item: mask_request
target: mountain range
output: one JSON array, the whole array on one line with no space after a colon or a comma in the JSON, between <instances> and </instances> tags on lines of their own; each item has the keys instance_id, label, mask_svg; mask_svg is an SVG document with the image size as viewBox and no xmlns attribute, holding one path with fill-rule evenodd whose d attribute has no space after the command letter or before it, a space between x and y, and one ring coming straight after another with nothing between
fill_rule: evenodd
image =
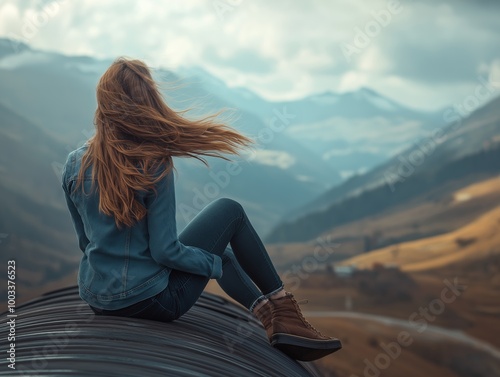
<instances>
[{"instance_id":1,"label":"mountain range","mask_svg":"<svg viewBox=\"0 0 500 377\"><path fill-rule=\"evenodd\" d=\"M225 174L226 163L218 159L209 159L211 170L206 169L203 165L180 159L177 163L181 177L178 184L178 205L183 211L177 216L180 230L202 208L202 204L212 200L217 196L230 196L242 202L259 233L265 234L294 208L306 205L328 189L342 182L344 177L352 173L367 170L377 162L386 160L393 151L433 129L435 115L413 111L368 89L342 94L324 93L292 101L271 102L264 99L244 88L232 88L202 69L194 67L173 72L160 68L154 68L155 79L167 84L161 86L169 105L177 109L192 107L191 116L210 113L222 109L229 109L230 124L255 139L256 144L250 153L236 158L241 167L241 173L230 177L230 183L224 186L214 177ZM21 43L13 50L11 40L0 38L0 104L42 129L69 152L80 145L94 133L93 114L96 106L95 87L100 76L112 61L83 56L68 56L54 52L37 50ZM386 134L396 123L399 131L390 139ZM64 159L47 161L54 166L60 166ZM215 194L208 189L214 182L217 186Z\"/></svg>"},{"instance_id":2,"label":"mountain range","mask_svg":"<svg viewBox=\"0 0 500 377\"><path fill-rule=\"evenodd\" d=\"M466 117L461 117L456 112L450 122L434 130L431 136L421 139L405 150L364 174L354 176L324 193L306 205L294 209L284 217L281 223L265 238L269 242L280 242L303 241L313 238L334 225L338 225L374 214L374 208L378 207L377 211L387 210L393 205L402 203L420 195L424 196L430 190L435 190L447 180L449 173L453 172L453 180L464 179L464 184L472 182L464 178L486 172L491 175L499 174L500 168L497 164L495 147L500 141L500 97L496 97L489 102ZM346 211L346 218L339 212ZM480 165L473 165L474 160ZM351 210L357 208L356 213Z\"/></svg>"}]
</instances>

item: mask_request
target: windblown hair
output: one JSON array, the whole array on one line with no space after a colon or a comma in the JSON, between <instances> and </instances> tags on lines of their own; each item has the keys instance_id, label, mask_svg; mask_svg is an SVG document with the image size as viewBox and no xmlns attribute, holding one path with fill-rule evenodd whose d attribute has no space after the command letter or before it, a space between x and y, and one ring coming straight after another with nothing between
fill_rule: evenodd
<instances>
[{"instance_id":1,"label":"windblown hair","mask_svg":"<svg viewBox=\"0 0 500 377\"><path fill-rule=\"evenodd\" d=\"M148 66L142 61L119 57L111 65L101 77L96 88L97 106L94 118L96 133L87 141L88 149L84 154L75 187L84 186L84 173L88 167L92 165L92 188L97 180L99 195L99 211L114 217L118 228L124 226L131 226L147 214L146 208L134 198L137 191L155 189L155 184L168 174L174 168L172 157L192 157L202 161L208 168L208 163L202 156L218 157L230 161L223 153L239 154L238 148L249 145L255 141L240 133L218 120L221 111L197 120L189 120L183 115L190 110L175 111L166 104L157 84L153 79ZM155 174L158 168L163 169L159 175Z\"/></svg>"}]
</instances>

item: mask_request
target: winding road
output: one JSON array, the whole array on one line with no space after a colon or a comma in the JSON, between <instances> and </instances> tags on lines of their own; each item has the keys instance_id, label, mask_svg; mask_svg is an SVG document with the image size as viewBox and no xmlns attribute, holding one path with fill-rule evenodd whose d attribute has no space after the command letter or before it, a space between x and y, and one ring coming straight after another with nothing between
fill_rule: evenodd
<instances>
[{"instance_id":1,"label":"winding road","mask_svg":"<svg viewBox=\"0 0 500 377\"><path fill-rule=\"evenodd\" d=\"M421 332L417 330L417 327L408 320L378 315L355 312L327 311L303 311L305 317L343 318L365 320L379 323L388 326L401 328L413 334L418 334L419 337L423 337L428 340L432 340L445 339L464 344L464 346L471 347L484 352L496 359L500 361L500 350L487 342L482 341L470 336L462 331L449 329L427 323L427 327Z\"/></svg>"}]
</instances>

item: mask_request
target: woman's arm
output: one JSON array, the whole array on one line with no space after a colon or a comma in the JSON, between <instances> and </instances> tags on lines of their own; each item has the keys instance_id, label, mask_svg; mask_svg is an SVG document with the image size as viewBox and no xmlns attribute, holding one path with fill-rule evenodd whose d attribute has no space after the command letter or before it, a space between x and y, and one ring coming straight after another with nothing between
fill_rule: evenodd
<instances>
[{"instance_id":1,"label":"woman's arm","mask_svg":"<svg viewBox=\"0 0 500 377\"><path fill-rule=\"evenodd\" d=\"M62 186L64 193L66 201L72 220L74 228L76 232L80 248L82 252L85 252L86 247L90 242L85 234L83 222L79 213L76 207L70 197L68 190L66 173L68 164L71 163L71 159L72 155L70 154L62 170Z\"/></svg>"},{"instance_id":2,"label":"woman's arm","mask_svg":"<svg viewBox=\"0 0 500 377\"><path fill-rule=\"evenodd\" d=\"M149 234L149 245L152 257L159 263L175 269L212 278L219 279L222 275L222 261L219 256L197 247L184 245L178 239L175 215L176 212L174 180L173 169L162 180L157 183L157 197L153 192L146 197L146 203L148 211L147 219Z\"/></svg>"},{"instance_id":3,"label":"woman's arm","mask_svg":"<svg viewBox=\"0 0 500 377\"><path fill-rule=\"evenodd\" d=\"M87 237L84 231L84 228L82 220L74 204L71 199L65 191L65 196L68 208L70 212L74 228L77 234L79 244L79 248L84 252L85 252L86 247L90 242Z\"/></svg>"}]
</instances>

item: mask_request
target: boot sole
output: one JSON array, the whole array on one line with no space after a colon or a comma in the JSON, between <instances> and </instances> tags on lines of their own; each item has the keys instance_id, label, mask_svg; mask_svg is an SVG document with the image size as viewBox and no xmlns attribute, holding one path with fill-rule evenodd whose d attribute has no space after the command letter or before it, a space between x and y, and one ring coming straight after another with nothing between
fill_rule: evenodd
<instances>
[{"instance_id":1,"label":"boot sole","mask_svg":"<svg viewBox=\"0 0 500 377\"><path fill-rule=\"evenodd\" d=\"M270 341L271 345L296 360L303 361L312 361L323 357L341 349L342 345L340 339L322 340L316 340L293 335L284 333L277 333L272 336Z\"/></svg>"}]
</instances>

